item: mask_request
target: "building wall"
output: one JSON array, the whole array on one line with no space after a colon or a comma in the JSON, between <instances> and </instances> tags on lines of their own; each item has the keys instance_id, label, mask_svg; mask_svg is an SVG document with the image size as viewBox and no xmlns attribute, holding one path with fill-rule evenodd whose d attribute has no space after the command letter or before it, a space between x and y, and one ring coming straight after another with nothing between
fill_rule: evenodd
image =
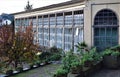
<instances>
[{"instance_id":1,"label":"building wall","mask_svg":"<svg viewBox=\"0 0 120 77\"><path fill-rule=\"evenodd\" d=\"M15 21L16 27L15 25L16 31L20 25L20 24L24 26L25 26L29 25L29 21L32 21L33 23L33 28L36 32L37 30L37 34L36 34L34 39L36 43L39 43L39 45L42 45L50 47L55 45L56 47L64 49L66 51L70 50L71 49L75 49L76 51L76 48L74 48L74 44L75 45L79 42L83 42L83 29L84 23L83 18L84 20L84 16L83 12L84 13L83 9L84 7L83 3L77 3L77 4L61 7L50 9L38 11L34 12L26 13L15 15L15 19L16 23ZM23 24L24 23L26 24Z\"/></svg>"},{"instance_id":2,"label":"building wall","mask_svg":"<svg viewBox=\"0 0 120 77\"><path fill-rule=\"evenodd\" d=\"M94 36L94 30L93 32L94 20L95 16L97 13L98 12L103 9L109 9L116 13L116 14L118 18L119 21L120 19L120 8L117 7L120 7L120 0L88 0L85 5L86 5L85 9L84 10L84 39L85 41L89 46L90 47L94 46L94 38L93 40ZM119 39L119 45L120 43L120 38ZM120 25L120 21L119 24L117 25ZM120 31L120 26L119 29ZM120 32L119 35L120 36Z\"/></svg>"},{"instance_id":3,"label":"building wall","mask_svg":"<svg viewBox=\"0 0 120 77\"><path fill-rule=\"evenodd\" d=\"M120 20L120 8L117 7L120 7L120 0L86 0L85 2L68 5L65 6L48 9L46 9L38 11L26 13L19 14L15 15L15 19L17 20L18 19L24 21L26 21L27 24L29 24L28 19L32 18L36 18L36 23L33 24L34 28L37 32L37 34L35 40L36 40L41 43L39 44L41 45L48 46L52 46L51 42L59 48L61 48L67 51L68 50L72 48L72 49L76 50L77 49L73 46L76 45L78 41L79 42L85 41L88 45L90 47L94 46L94 32L93 28L94 24L94 19L96 15L100 10L105 9L109 9L116 13L118 20ZM77 21L76 17L81 18L77 20L81 21L79 22L83 21L81 19L84 19L84 21L81 26L80 24L76 26L75 23ZM75 11L83 11L83 13L77 15L77 13L75 16ZM117 37L120 37L120 31L119 30L119 36ZM119 45L120 43L120 38L119 39ZM16 30L18 26L16 25ZM20 21L19 24L22 24ZM18 24L18 20L17 22L16 24ZM117 25L120 25L120 21L119 24ZM118 27L119 29L120 30L120 27ZM82 18L83 17L85 18Z\"/></svg>"}]
</instances>

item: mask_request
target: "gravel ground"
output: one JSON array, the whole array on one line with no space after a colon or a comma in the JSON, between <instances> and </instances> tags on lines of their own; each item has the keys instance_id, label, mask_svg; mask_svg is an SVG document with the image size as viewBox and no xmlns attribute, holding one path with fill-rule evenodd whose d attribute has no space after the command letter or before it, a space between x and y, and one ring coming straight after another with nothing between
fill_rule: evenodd
<instances>
[{"instance_id":1,"label":"gravel ground","mask_svg":"<svg viewBox=\"0 0 120 77\"><path fill-rule=\"evenodd\" d=\"M20 74L13 76L10 77L52 77L54 72L56 71L56 68L57 70L60 66L60 64L52 64L48 65L34 69Z\"/></svg>"},{"instance_id":2,"label":"gravel ground","mask_svg":"<svg viewBox=\"0 0 120 77\"><path fill-rule=\"evenodd\" d=\"M20 74L18 74L14 76L11 77L52 77L54 72L60 67L60 64L51 64L49 65L48 65L34 69ZM98 71L92 75L90 76L87 77L120 77L120 69L116 70L100 69L102 70Z\"/></svg>"},{"instance_id":3,"label":"gravel ground","mask_svg":"<svg viewBox=\"0 0 120 77\"><path fill-rule=\"evenodd\" d=\"M103 69L99 71L88 77L120 77L120 69L118 70L113 70Z\"/></svg>"}]
</instances>

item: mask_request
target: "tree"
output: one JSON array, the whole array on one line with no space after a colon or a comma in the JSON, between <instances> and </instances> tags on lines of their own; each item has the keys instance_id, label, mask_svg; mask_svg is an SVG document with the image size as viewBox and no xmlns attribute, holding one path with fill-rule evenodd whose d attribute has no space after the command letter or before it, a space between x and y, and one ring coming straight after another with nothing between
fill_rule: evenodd
<instances>
[{"instance_id":1,"label":"tree","mask_svg":"<svg viewBox=\"0 0 120 77\"><path fill-rule=\"evenodd\" d=\"M37 48L38 46L33 43L34 39L34 33L32 27L33 26L28 26L28 28L27 26L25 30L22 28L19 29L19 30L15 35L13 39L13 41L11 49L10 48L8 55L9 53L8 57L9 56L10 61L14 61L15 65L16 68L18 63L21 64L24 60L31 59L31 61L34 60L35 55L37 52ZM26 55L27 54L29 55Z\"/></svg>"},{"instance_id":2,"label":"tree","mask_svg":"<svg viewBox=\"0 0 120 77\"><path fill-rule=\"evenodd\" d=\"M22 63L25 59L26 62L28 58L29 59L32 60L30 61L34 60L35 55L37 52L37 48L38 46L33 43L34 39L34 33L32 27L33 26L29 26L24 29L23 30L22 26L20 27L18 33L17 31L13 37L13 35L12 31L8 31L10 32L6 31L10 28L3 27L1 31L2 35L1 40L2 44L0 44L0 49L4 49L2 50L1 51L2 56L4 51L4 56L8 58L7 64L5 65L8 65L12 63L15 63L13 64L15 68L19 65L18 64L22 65ZM6 32L8 33L3 33Z\"/></svg>"},{"instance_id":3,"label":"tree","mask_svg":"<svg viewBox=\"0 0 120 77\"><path fill-rule=\"evenodd\" d=\"M10 47L12 44L13 34L13 30L12 26L8 25L10 26L7 25L3 25L5 26L1 26L0 29L0 57L6 56L8 54L6 53L10 48Z\"/></svg>"},{"instance_id":4,"label":"tree","mask_svg":"<svg viewBox=\"0 0 120 77\"><path fill-rule=\"evenodd\" d=\"M29 4L29 1L28 1L26 6L25 7L25 11L28 11L32 10L32 5Z\"/></svg>"}]
</instances>

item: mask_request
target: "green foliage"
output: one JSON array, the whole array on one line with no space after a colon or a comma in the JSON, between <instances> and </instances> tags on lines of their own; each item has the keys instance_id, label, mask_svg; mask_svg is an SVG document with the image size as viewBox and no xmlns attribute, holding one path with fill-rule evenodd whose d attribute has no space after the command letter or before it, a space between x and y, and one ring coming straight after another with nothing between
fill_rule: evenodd
<instances>
[{"instance_id":1,"label":"green foliage","mask_svg":"<svg viewBox=\"0 0 120 77\"><path fill-rule=\"evenodd\" d=\"M73 62L71 63L71 67L77 67L83 65L78 61Z\"/></svg>"},{"instance_id":2,"label":"green foliage","mask_svg":"<svg viewBox=\"0 0 120 77\"><path fill-rule=\"evenodd\" d=\"M13 74L13 70L7 70L6 73L6 75L12 75Z\"/></svg>"},{"instance_id":3,"label":"green foliage","mask_svg":"<svg viewBox=\"0 0 120 77\"><path fill-rule=\"evenodd\" d=\"M109 49L105 49L107 50L103 51L103 57L105 55L118 56L120 55L120 52Z\"/></svg>"},{"instance_id":4,"label":"green foliage","mask_svg":"<svg viewBox=\"0 0 120 77\"><path fill-rule=\"evenodd\" d=\"M51 47L47 52L42 52L42 53L39 57L41 61L57 61L61 59L62 55L62 51L59 49L55 47Z\"/></svg>"},{"instance_id":5,"label":"green foliage","mask_svg":"<svg viewBox=\"0 0 120 77\"><path fill-rule=\"evenodd\" d=\"M57 61L61 59L61 54L57 53L55 53L51 55L50 60L51 61Z\"/></svg>"},{"instance_id":6,"label":"green foliage","mask_svg":"<svg viewBox=\"0 0 120 77\"><path fill-rule=\"evenodd\" d=\"M95 63L102 60L102 55L100 53L96 52L96 48L92 48L89 52L85 52L82 56L82 59L81 60L84 65L84 62L87 61L95 62Z\"/></svg>"},{"instance_id":7,"label":"green foliage","mask_svg":"<svg viewBox=\"0 0 120 77\"><path fill-rule=\"evenodd\" d=\"M68 72L68 70L61 68L60 68L56 71L55 76L55 77L63 75L66 75Z\"/></svg>"},{"instance_id":8,"label":"green foliage","mask_svg":"<svg viewBox=\"0 0 120 77\"><path fill-rule=\"evenodd\" d=\"M80 45L82 47L87 47L87 44L85 42L81 42Z\"/></svg>"},{"instance_id":9,"label":"green foliage","mask_svg":"<svg viewBox=\"0 0 120 77\"><path fill-rule=\"evenodd\" d=\"M84 55L82 57L82 62L89 61L93 61L94 60L92 56L89 52L88 52L84 53Z\"/></svg>"},{"instance_id":10,"label":"green foliage","mask_svg":"<svg viewBox=\"0 0 120 77\"><path fill-rule=\"evenodd\" d=\"M78 51L80 55L83 55L87 50L88 52L87 44L84 42L80 43L79 43L76 45L75 46L77 49L77 53Z\"/></svg>"},{"instance_id":11,"label":"green foliage","mask_svg":"<svg viewBox=\"0 0 120 77\"><path fill-rule=\"evenodd\" d=\"M102 56L100 52L99 54L96 50L96 48L92 48L89 52L89 53L94 60L95 61L101 61L102 60Z\"/></svg>"},{"instance_id":12,"label":"green foliage","mask_svg":"<svg viewBox=\"0 0 120 77\"><path fill-rule=\"evenodd\" d=\"M42 62L49 61L49 59L51 55L51 53L49 52L42 52L41 56L40 54L39 57L41 61Z\"/></svg>"},{"instance_id":13,"label":"green foliage","mask_svg":"<svg viewBox=\"0 0 120 77\"><path fill-rule=\"evenodd\" d=\"M51 51L49 52L56 53L57 52L58 54L59 50L57 47L54 46L49 49Z\"/></svg>"},{"instance_id":14,"label":"green foliage","mask_svg":"<svg viewBox=\"0 0 120 77\"><path fill-rule=\"evenodd\" d=\"M17 67L16 70L20 72L24 71L23 70L23 67Z\"/></svg>"},{"instance_id":15,"label":"green foliage","mask_svg":"<svg viewBox=\"0 0 120 77\"><path fill-rule=\"evenodd\" d=\"M55 47L51 47L50 50L51 54L50 59L50 61L57 61L61 59L62 55L62 50L57 48L54 46Z\"/></svg>"},{"instance_id":16,"label":"green foliage","mask_svg":"<svg viewBox=\"0 0 120 77\"><path fill-rule=\"evenodd\" d=\"M114 51L119 51L120 53L120 45L119 45L109 48Z\"/></svg>"},{"instance_id":17,"label":"green foliage","mask_svg":"<svg viewBox=\"0 0 120 77\"><path fill-rule=\"evenodd\" d=\"M70 70L71 64L75 58L75 54L74 56L72 49L71 51L67 52L65 56L64 56L62 60L63 64L63 68L69 70Z\"/></svg>"}]
</instances>

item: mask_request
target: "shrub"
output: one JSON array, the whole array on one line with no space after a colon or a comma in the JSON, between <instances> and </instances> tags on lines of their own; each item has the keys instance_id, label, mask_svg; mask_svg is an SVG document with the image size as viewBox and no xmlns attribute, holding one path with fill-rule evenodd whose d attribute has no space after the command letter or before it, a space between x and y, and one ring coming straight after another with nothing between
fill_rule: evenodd
<instances>
[{"instance_id":1,"label":"shrub","mask_svg":"<svg viewBox=\"0 0 120 77\"><path fill-rule=\"evenodd\" d=\"M76 57L73 52L72 50L68 52L67 52L63 58L62 60L63 64L63 68L68 70L69 72L71 65L71 63L74 62L75 58L76 60Z\"/></svg>"},{"instance_id":2,"label":"shrub","mask_svg":"<svg viewBox=\"0 0 120 77\"><path fill-rule=\"evenodd\" d=\"M58 53L59 51L57 47L54 46L49 49L50 51L50 52L54 53Z\"/></svg>"},{"instance_id":3,"label":"shrub","mask_svg":"<svg viewBox=\"0 0 120 77\"><path fill-rule=\"evenodd\" d=\"M107 50L103 51L103 57L105 55L118 56L120 55L120 52L109 49L105 49Z\"/></svg>"},{"instance_id":4,"label":"shrub","mask_svg":"<svg viewBox=\"0 0 120 77\"><path fill-rule=\"evenodd\" d=\"M81 63L78 61L73 62L71 64L71 68L70 69L71 73L76 74L80 73L81 72L83 67Z\"/></svg>"},{"instance_id":5,"label":"shrub","mask_svg":"<svg viewBox=\"0 0 120 77\"><path fill-rule=\"evenodd\" d=\"M95 64L100 61L102 60L102 56L101 53L96 52L96 48L92 48L92 49L87 52L86 52L82 55L82 59L81 59L83 64L85 64L87 61L89 65L91 63L92 66L95 62Z\"/></svg>"},{"instance_id":6,"label":"shrub","mask_svg":"<svg viewBox=\"0 0 120 77\"><path fill-rule=\"evenodd\" d=\"M63 76L68 77L66 76L68 72L66 69L60 68L59 68L54 75L54 77L65 77Z\"/></svg>"},{"instance_id":7,"label":"shrub","mask_svg":"<svg viewBox=\"0 0 120 77\"><path fill-rule=\"evenodd\" d=\"M88 48L86 43L84 42L80 43L79 43L76 45L75 46L77 49L77 51L80 55L81 56L86 52L88 52Z\"/></svg>"},{"instance_id":8,"label":"shrub","mask_svg":"<svg viewBox=\"0 0 120 77\"><path fill-rule=\"evenodd\" d=\"M57 61L61 59L61 54L57 53L53 53L50 58L50 61Z\"/></svg>"},{"instance_id":9,"label":"shrub","mask_svg":"<svg viewBox=\"0 0 120 77\"><path fill-rule=\"evenodd\" d=\"M7 70L6 73L6 75L12 75L13 74L13 70Z\"/></svg>"},{"instance_id":10,"label":"shrub","mask_svg":"<svg viewBox=\"0 0 120 77\"><path fill-rule=\"evenodd\" d=\"M17 67L16 70L20 72L24 71L23 70L23 67L21 66L19 67Z\"/></svg>"},{"instance_id":11,"label":"shrub","mask_svg":"<svg viewBox=\"0 0 120 77\"><path fill-rule=\"evenodd\" d=\"M120 45L119 45L109 48L114 51L119 51L120 53Z\"/></svg>"},{"instance_id":12,"label":"shrub","mask_svg":"<svg viewBox=\"0 0 120 77\"><path fill-rule=\"evenodd\" d=\"M41 56L40 54L39 57L42 62L49 61L49 59L51 55L51 53L49 52L42 52Z\"/></svg>"},{"instance_id":13,"label":"shrub","mask_svg":"<svg viewBox=\"0 0 120 77\"><path fill-rule=\"evenodd\" d=\"M71 63L71 67L77 67L82 65L80 62L76 61Z\"/></svg>"}]
</instances>

